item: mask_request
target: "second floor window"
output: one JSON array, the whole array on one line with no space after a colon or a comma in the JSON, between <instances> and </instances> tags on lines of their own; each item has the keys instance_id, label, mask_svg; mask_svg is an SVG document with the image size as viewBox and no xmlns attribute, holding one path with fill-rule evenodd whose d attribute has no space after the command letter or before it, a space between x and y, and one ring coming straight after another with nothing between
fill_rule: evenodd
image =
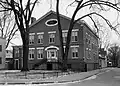
<instances>
[{"instance_id":1,"label":"second floor window","mask_svg":"<svg viewBox=\"0 0 120 86\"><path fill-rule=\"evenodd\" d=\"M73 47L72 50L72 58L78 58L78 48L77 47Z\"/></svg>"},{"instance_id":2,"label":"second floor window","mask_svg":"<svg viewBox=\"0 0 120 86\"><path fill-rule=\"evenodd\" d=\"M67 37L67 32L63 32L62 34L63 38L63 43L66 43Z\"/></svg>"},{"instance_id":3,"label":"second floor window","mask_svg":"<svg viewBox=\"0 0 120 86\"><path fill-rule=\"evenodd\" d=\"M19 48L16 48L15 51L15 57L19 57L20 52L19 54Z\"/></svg>"},{"instance_id":4,"label":"second floor window","mask_svg":"<svg viewBox=\"0 0 120 86\"><path fill-rule=\"evenodd\" d=\"M49 43L54 43L55 41L55 34L49 34Z\"/></svg>"},{"instance_id":5,"label":"second floor window","mask_svg":"<svg viewBox=\"0 0 120 86\"><path fill-rule=\"evenodd\" d=\"M71 42L72 41L73 42L77 42L78 40L78 32L77 31L73 31L72 34Z\"/></svg>"},{"instance_id":6,"label":"second floor window","mask_svg":"<svg viewBox=\"0 0 120 86\"><path fill-rule=\"evenodd\" d=\"M29 60L33 60L35 56L34 57L34 53L35 49L29 49Z\"/></svg>"},{"instance_id":7,"label":"second floor window","mask_svg":"<svg viewBox=\"0 0 120 86\"><path fill-rule=\"evenodd\" d=\"M30 46L32 44L34 44L34 35L29 35L29 42Z\"/></svg>"},{"instance_id":8,"label":"second floor window","mask_svg":"<svg viewBox=\"0 0 120 86\"><path fill-rule=\"evenodd\" d=\"M38 59L42 59L44 55L43 54L43 49L37 49L37 57Z\"/></svg>"},{"instance_id":9,"label":"second floor window","mask_svg":"<svg viewBox=\"0 0 120 86\"><path fill-rule=\"evenodd\" d=\"M39 44L43 44L43 34L39 34L38 37L38 42Z\"/></svg>"}]
</instances>

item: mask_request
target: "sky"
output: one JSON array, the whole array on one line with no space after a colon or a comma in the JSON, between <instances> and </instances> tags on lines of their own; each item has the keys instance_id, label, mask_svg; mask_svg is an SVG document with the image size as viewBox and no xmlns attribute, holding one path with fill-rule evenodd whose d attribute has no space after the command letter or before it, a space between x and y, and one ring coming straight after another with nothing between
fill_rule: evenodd
<instances>
[{"instance_id":1,"label":"sky","mask_svg":"<svg viewBox=\"0 0 120 86\"><path fill-rule=\"evenodd\" d=\"M55 11L55 0L41 0L40 3L35 6L32 16L36 18L37 19L38 19L51 10ZM60 2L60 14L62 14L71 18L74 8L75 4L71 7L67 7L69 8L66 10L67 6L74 0L62 0L62 2ZM104 17L110 20L110 23L111 21L114 25L115 22L114 22L117 18L116 14L118 13L116 11L112 9L113 10L106 11L108 12L99 12L104 16L106 16ZM119 38L113 30L108 29L107 31L109 32L109 36L108 37L110 41L110 43L118 43L120 44ZM8 49L12 49L12 47L10 46L18 45L22 45L22 42L20 36L16 37L18 38L12 40L13 45L12 43L12 45L10 44L8 48ZM90 12L91 11L87 8L84 9L79 12L78 13L76 17L77 19L78 17ZM87 23L91 28L93 27L93 23L87 18L85 18L85 20ZM103 23L103 21L101 21L105 27L108 28L110 28L106 25L105 24L105 22ZM49 4L52 2L52 5ZM97 19L96 16L95 18Z\"/></svg>"}]
</instances>

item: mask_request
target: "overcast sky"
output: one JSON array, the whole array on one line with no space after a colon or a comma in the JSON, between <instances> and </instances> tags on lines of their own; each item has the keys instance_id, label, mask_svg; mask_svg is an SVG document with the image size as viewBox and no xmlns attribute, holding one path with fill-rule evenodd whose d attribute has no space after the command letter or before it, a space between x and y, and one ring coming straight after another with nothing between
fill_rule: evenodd
<instances>
[{"instance_id":1,"label":"overcast sky","mask_svg":"<svg viewBox=\"0 0 120 86\"><path fill-rule=\"evenodd\" d=\"M55 1L54 0L40 0L42 1L38 4L36 6L33 12L33 15L32 16L36 18L37 19L38 19L46 13L50 11L51 10L55 11ZM71 18L74 8L75 7L69 7L66 12L66 8L68 5L68 4L72 3L70 2L74 0L62 0L62 2L60 2L60 14L62 14ZM117 18L116 14L117 14L115 10L111 10L108 12L102 12L101 14L103 15L108 19L114 24L116 23L114 22ZM119 43L118 36L115 35L115 32L109 29L108 29L109 33L109 38L111 43L115 42ZM80 16L85 15L85 14L90 12L91 11L87 8L84 8L84 9L80 11L76 17L77 18ZM22 45L22 42L20 37L16 39L11 40L13 41L12 42L16 45ZM91 23L88 19L87 17L85 20L92 29L93 23ZM49 1L52 1L53 4L51 6L50 3L52 2ZM9 49L13 49L10 47L13 45L10 45ZM106 28L109 28L108 27L107 25Z\"/></svg>"}]
</instances>

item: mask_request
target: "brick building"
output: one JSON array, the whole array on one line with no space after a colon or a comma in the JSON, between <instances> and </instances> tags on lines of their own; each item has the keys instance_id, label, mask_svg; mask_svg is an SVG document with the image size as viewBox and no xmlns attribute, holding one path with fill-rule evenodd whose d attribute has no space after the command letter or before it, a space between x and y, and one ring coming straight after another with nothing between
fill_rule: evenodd
<instances>
[{"instance_id":1,"label":"brick building","mask_svg":"<svg viewBox=\"0 0 120 86\"><path fill-rule=\"evenodd\" d=\"M30 25L29 44L29 59L28 64L29 62L29 68L32 69L33 65L40 62L41 61L45 58L47 58L47 61L42 64L39 67L38 65L38 69L45 69L50 70L59 69L60 67L58 62L61 58L60 51L60 46L59 33L57 28L57 24L56 13L52 11L50 11L43 16L37 20L34 19L31 25ZM68 57L68 65L69 69L74 69L81 70L85 69L88 70L92 70L97 68L99 64L98 57L98 37L84 21L79 21L81 22L76 23L73 28L72 33L70 47ZM68 27L71 19L63 15L60 15L62 29L63 35L63 42L65 43L68 30ZM18 61L17 61L21 66L22 62L23 61ZM14 46L13 49L16 53L17 52L14 48L18 46ZM18 60L14 55L15 62L16 60ZM20 60L23 58L19 56L19 58ZM18 63L14 63L16 67L16 65ZM21 49L17 49L19 50ZM17 51L19 52L21 51Z\"/></svg>"}]
</instances>

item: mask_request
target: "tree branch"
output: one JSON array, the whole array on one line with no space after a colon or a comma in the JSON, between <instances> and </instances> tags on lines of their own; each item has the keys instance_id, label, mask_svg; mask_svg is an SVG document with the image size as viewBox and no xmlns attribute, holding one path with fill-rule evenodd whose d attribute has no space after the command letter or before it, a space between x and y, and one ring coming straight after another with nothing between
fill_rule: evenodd
<instances>
[{"instance_id":1,"label":"tree branch","mask_svg":"<svg viewBox=\"0 0 120 86\"><path fill-rule=\"evenodd\" d=\"M104 1L100 0L96 3L92 1L87 1L80 6L79 9L83 8L84 7L89 6L94 4L99 5L103 5L108 6L115 9L120 12L120 9L117 5L110 2L108 1Z\"/></svg>"},{"instance_id":2,"label":"tree branch","mask_svg":"<svg viewBox=\"0 0 120 86\"><path fill-rule=\"evenodd\" d=\"M97 29L97 33L99 30L94 20L91 16L89 16L92 21L93 22L95 27Z\"/></svg>"},{"instance_id":3,"label":"tree branch","mask_svg":"<svg viewBox=\"0 0 120 86\"><path fill-rule=\"evenodd\" d=\"M81 17L74 21L74 23L75 23L82 19L91 15L96 15L100 17L107 23L110 28L114 30L115 29L109 21L101 15L95 12L93 12L88 14L87 14Z\"/></svg>"}]
</instances>

